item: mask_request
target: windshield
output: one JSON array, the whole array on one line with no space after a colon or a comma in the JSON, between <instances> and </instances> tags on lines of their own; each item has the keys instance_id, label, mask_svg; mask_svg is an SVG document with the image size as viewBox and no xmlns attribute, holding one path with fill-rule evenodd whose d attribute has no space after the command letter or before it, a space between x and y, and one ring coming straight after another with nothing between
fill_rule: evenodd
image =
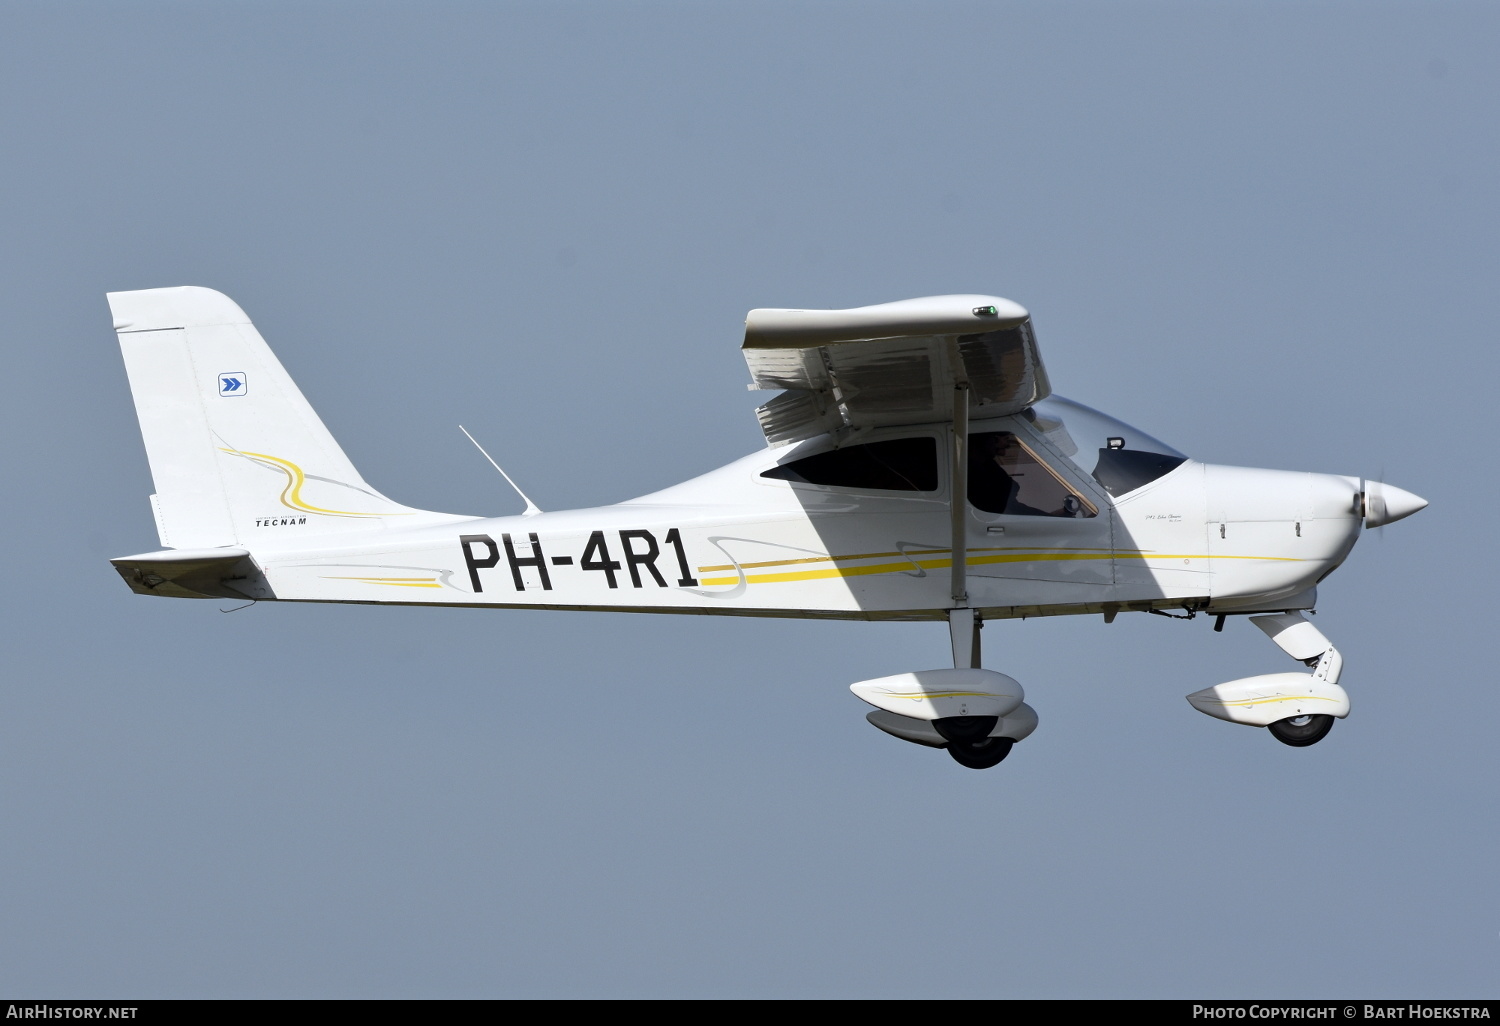
<instances>
[{"instance_id":1,"label":"windshield","mask_svg":"<svg viewBox=\"0 0 1500 1026\"><path fill-rule=\"evenodd\" d=\"M1159 478L1186 461L1187 457L1168 445L1118 420L1081 404L1056 395L1035 404L1022 415L1059 451L1091 474L1112 496L1120 496Z\"/></svg>"}]
</instances>

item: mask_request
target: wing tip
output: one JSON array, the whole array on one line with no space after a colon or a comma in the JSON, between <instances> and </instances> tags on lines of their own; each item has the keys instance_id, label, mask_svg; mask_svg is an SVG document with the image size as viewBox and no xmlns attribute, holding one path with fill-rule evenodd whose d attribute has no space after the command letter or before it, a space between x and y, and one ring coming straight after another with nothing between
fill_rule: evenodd
<instances>
[{"instance_id":1,"label":"wing tip","mask_svg":"<svg viewBox=\"0 0 1500 1026\"><path fill-rule=\"evenodd\" d=\"M758 308L747 313L743 349L800 348L857 340L914 335L966 334L1013 327L1029 320L1029 312L1019 304L1000 297L972 294L923 297L842 310Z\"/></svg>"}]
</instances>

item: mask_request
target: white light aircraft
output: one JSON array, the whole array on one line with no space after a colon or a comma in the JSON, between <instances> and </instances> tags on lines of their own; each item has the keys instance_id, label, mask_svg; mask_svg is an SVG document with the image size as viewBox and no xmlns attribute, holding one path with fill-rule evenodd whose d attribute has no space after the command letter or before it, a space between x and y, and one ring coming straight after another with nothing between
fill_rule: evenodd
<instances>
[{"instance_id":1,"label":"white light aircraft","mask_svg":"<svg viewBox=\"0 0 1500 1026\"><path fill-rule=\"evenodd\" d=\"M1110 416L1052 394L1026 310L1005 299L976 295L938 296L846 310L756 309L747 316L743 350L756 388L781 392L756 410L768 447L688 482L615 505L567 511L480 518L418 510L388 499L363 480L241 309L218 291L184 286L109 294L155 485L151 501L163 550L111 560L134 592L171 597L467 606L946 622L954 666L903 673L851 685L875 727L898 738L946 751L967 768L996 766L1038 723L1017 681L980 665L980 627L987 620L1033 616L1143 612L1180 616L1246 616L1289 656L1311 669L1233 680L1186 696L1195 709L1232 723L1263 727L1288 746L1312 745L1349 711L1339 652L1308 619L1318 584L1344 561L1362 529L1401 520L1427 504L1409 491L1355 477L1203 464Z\"/></svg>"}]
</instances>

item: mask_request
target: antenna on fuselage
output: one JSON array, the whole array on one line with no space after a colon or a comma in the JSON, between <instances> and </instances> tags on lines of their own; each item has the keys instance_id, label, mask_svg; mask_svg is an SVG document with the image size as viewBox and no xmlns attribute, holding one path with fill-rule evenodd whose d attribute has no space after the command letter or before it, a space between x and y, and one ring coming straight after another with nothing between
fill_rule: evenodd
<instances>
[{"instance_id":1,"label":"antenna on fuselage","mask_svg":"<svg viewBox=\"0 0 1500 1026\"><path fill-rule=\"evenodd\" d=\"M522 516L532 516L543 512L520 488L469 432L460 424L460 429L523 500L527 504Z\"/></svg>"}]
</instances>

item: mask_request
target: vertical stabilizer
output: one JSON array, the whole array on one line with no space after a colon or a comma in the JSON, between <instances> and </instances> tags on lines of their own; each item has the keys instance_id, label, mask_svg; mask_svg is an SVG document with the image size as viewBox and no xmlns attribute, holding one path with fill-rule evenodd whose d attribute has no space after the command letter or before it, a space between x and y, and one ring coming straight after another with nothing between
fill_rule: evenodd
<instances>
[{"instance_id":1,"label":"vertical stabilizer","mask_svg":"<svg viewBox=\"0 0 1500 1026\"><path fill-rule=\"evenodd\" d=\"M229 298L205 287L178 287L108 294L155 485L153 504L162 545L180 549L243 545L268 538L368 531L463 519L409 508L389 500L365 483L242 310Z\"/></svg>"}]
</instances>

